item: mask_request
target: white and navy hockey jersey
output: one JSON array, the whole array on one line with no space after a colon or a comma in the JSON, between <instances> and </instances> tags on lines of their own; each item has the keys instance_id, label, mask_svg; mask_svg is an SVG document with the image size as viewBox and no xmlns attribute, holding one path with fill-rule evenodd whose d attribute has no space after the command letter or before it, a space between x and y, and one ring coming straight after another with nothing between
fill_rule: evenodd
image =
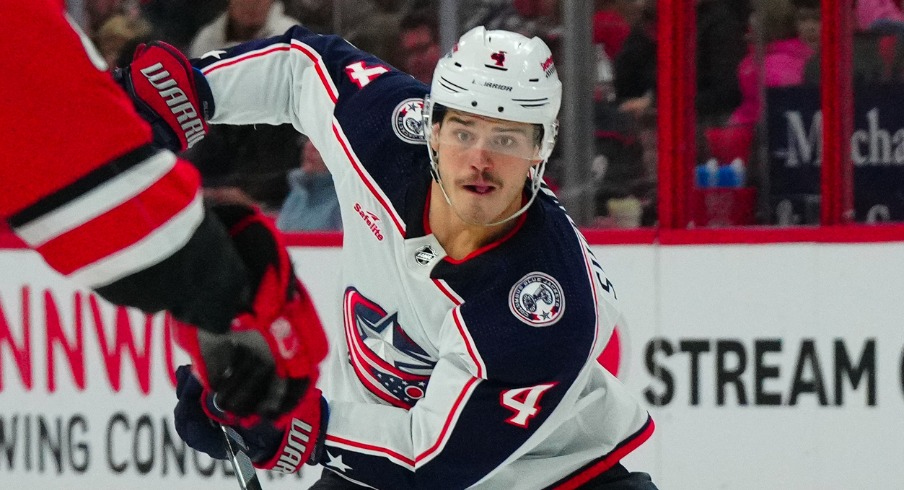
<instances>
[{"instance_id":1,"label":"white and navy hockey jersey","mask_svg":"<svg viewBox=\"0 0 904 490\"><path fill-rule=\"evenodd\" d=\"M282 36L209 53L194 62L207 76L218 108L211 124L291 124L312 139L333 174L344 222L342 314L346 343L339 346L329 371L330 412L322 464L350 480L379 489L431 488L481 488L504 489L574 488L609 468L652 434L653 421L626 389L596 361L611 334L619 314L615 290L555 197L545 189L509 235L461 260L450 259L430 232L425 213L430 183L427 152L421 129L421 113L427 86L337 37L317 35L297 26Z\"/></svg>"}]
</instances>

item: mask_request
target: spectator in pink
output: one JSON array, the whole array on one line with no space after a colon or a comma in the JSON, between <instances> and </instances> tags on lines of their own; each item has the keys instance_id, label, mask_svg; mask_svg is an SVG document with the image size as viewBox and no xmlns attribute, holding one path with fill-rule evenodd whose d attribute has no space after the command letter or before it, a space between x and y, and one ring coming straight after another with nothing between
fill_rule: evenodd
<instances>
[{"instance_id":1,"label":"spectator in pink","mask_svg":"<svg viewBox=\"0 0 904 490\"><path fill-rule=\"evenodd\" d=\"M804 80L804 68L808 60L815 52L799 35L796 22L796 10L789 0L780 0L772 2L763 2L757 10L752 13L750 19L752 32L760 31L765 45L765 54L762 68L757 66L755 48L752 43L749 54L740 62L738 69L739 86L742 94L742 102L729 119L729 124L753 125L760 119L762 102L760 98L759 82L761 69L763 84L767 87L782 87L802 84Z\"/></svg>"}]
</instances>

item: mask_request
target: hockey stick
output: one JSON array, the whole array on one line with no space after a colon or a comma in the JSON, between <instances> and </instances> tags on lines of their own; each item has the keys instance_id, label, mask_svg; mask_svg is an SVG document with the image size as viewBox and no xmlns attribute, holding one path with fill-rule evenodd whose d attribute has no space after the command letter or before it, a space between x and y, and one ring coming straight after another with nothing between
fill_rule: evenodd
<instances>
[{"instance_id":1,"label":"hockey stick","mask_svg":"<svg viewBox=\"0 0 904 490\"><path fill-rule=\"evenodd\" d=\"M249 457L241 450L245 445L241 436L232 429L220 424L226 446L234 472L239 483L241 490L262 490L260 482Z\"/></svg>"}]
</instances>

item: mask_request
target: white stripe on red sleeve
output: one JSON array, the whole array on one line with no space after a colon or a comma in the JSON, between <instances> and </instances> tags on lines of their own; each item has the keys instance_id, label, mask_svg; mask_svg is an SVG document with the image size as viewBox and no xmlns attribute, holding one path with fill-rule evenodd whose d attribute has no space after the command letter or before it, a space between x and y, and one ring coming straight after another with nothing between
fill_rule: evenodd
<instances>
[{"instance_id":1,"label":"white stripe on red sleeve","mask_svg":"<svg viewBox=\"0 0 904 490\"><path fill-rule=\"evenodd\" d=\"M14 230L30 246L37 247L104 214L138 195L156 182L173 169L176 163L176 156L169 152L160 152L69 203Z\"/></svg>"},{"instance_id":2,"label":"white stripe on red sleeve","mask_svg":"<svg viewBox=\"0 0 904 490\"><path fill-rule=\"evenodd\" d=\"M71 273L69 277L81 284L95 288L111 283L121 278L159 263L183 247L192 236L204 217L204 206L200 191L191 202L170 220L140 240L129 246Z\"/></svg>"}]
</instances>

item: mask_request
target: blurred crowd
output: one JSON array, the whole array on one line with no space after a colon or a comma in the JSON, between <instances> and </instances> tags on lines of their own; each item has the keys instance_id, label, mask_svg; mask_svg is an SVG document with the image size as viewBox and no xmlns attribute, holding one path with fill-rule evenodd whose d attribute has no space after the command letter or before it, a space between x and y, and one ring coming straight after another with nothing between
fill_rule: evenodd
<instances>
[{"instance_id":1,"label":"blurred crowd","mask_svg":"<svg viewBox=\"0 0 904 490\"><path fill-rule=\"evenodd\" d=\"M441 53L436 0L70 0L70 11L93 39L111 67L127 64L136 45L151 39L168 41L195 58L210 50L280 34L299 23L319 33L335 33L428 84ZM733 155L747 168L744 185L757 186L762 170L754 152L764 111L763 95L766 88L819 82L820 0L696 0L697 32L696 46L697 84L698 161L712 159L717 148L732 147ZM590 225L601 227L650 226L656 224L657 156L657 0L595 0L592 27L596 83L594 88L595 156L588 179L595 187L595 220ZM200 169L208 197L255 203L275 217L283 230L334 230L340 227L332 182L315 148L289 125L283 126L213 127L210 135L184 155ZM897 0L860 0L856 1L855 80L899 80L904 72L904 50L898 41L904 31L904 16ZM563 30L560 0L459 0L459 34L476 25L542 37L556 54L560 50ZM552 188L567 163L554 153L548 173Z\"/></svg>"}]
</instances>

